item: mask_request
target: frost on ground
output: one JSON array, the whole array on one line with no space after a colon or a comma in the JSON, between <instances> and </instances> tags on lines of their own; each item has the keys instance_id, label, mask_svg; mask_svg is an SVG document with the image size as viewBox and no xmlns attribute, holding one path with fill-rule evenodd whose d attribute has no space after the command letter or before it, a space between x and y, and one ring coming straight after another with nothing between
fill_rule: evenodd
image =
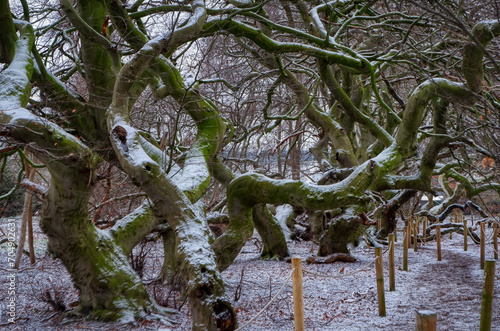
<instances>
[{"instance_id":1,"label":"frost on ground","mask_svg":"<svg viewBox=\"0 0 500 331\"><path fill-rule=\"evenodd\" d=\"M438 262L436 258L436 242L418 246L418 251L409 250L409 271L402 271L402 261L401 232L399 232L395 251L396 259L396 292L388 292L388 275L387 252L384 253L385 278L387 317L378 317L375 271L375 264L369 264L362 271L349 275L374 260L374 249L358 248L351 253L358 259L355 263L315 264L303 264L304 275L303 279L305 314L305 325L307 330L412 330L415 326L415 314L417 310L433 310L438 314L437 330L478 330L479 326L483 273L479 265L479 246L469 240L468 251L463 252L463 236L456 234L443 236L442 251L442 261ZM17 317L15 325L6 324L6 301L8 297L6 244L0 245L0 305L2 312L0 319L0 329L19 330L77 330L81 329L132 330L190 330L190 316L187 306L176 290L152 282L150 286L151 294L164 304L180 312L162 319L156 316L133 324L108 324L82 319L69 318L56 309L71 309L77 298L77 293L71 284L70 278L60 263L45 253L45 237L37 230L36 237L38 262L32 267L26 257L17 276L16 312ZM244 325L261 310L286 282L284 289L262 314L249 324L244 330L294 330L292 292L290 275L291 267L290 263L279 261L264 261L259 259L260 242L255 236L245 246L233 265L223 272L227 293L239 316L240 326ZM135 257L147 256L142 270L144 280L149 282L157 276L162 260L161 242L147 244L136 249ZM311 242L288 242L291 254L304 260L317 252L317 246ZM500 329L500 298L496 290L493 305L492 330ZM492 243L487 243L486 258L493 258ZM492 230L487 228L487 238L491 240ZM334 276L338 278L326 278L321 275Z\"/></svg>"}]
</instances>

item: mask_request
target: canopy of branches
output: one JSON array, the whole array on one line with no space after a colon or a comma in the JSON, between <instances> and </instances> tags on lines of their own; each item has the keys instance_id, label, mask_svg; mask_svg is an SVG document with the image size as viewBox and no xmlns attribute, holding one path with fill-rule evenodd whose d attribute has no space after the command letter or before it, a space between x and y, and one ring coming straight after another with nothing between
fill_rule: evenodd
<instances>
[{"instance_id":1,"label":"canopy of branches","mask_svg":"<svg viewBox=\"0 0 500 331\"><path fill-rule=\"evenodd\" d=\"M500 192L497 167L500 154L500 49L500 9L497 1L340 0L328 2L300 0L157 1L83 0L43 0L14 2L0 0L0 151L2 175L9 161L20 154L27 167L40 163L48 191L39 189L45 201L40 222L49 239L49 249L64 262L81 294L79 312L110 320L136 318L157 309L125 258L141 240L155 232L165 240L165 260L161 275L166 283L175 274L183 274L183 290L189 297L194 329L234 329L237 317L225 297L219 271L228 268L256 227L263 240L263 256L283 258L289 254L284 234L271 205L290 205L308 211L315 238L320 244L320 255L347 251L376 217L384 219L379 238L394 230L394 215L403 203L422 194L443 196L428 214L437 215L464 196L472 198L487 192ZM208 223L227 218L227 230L217 239L209 230ZM8 201L20 184L11 180L13 186L2 190L2 201ZM313 221L326 210L327 220Z\"/></svg>"}]
</instances>

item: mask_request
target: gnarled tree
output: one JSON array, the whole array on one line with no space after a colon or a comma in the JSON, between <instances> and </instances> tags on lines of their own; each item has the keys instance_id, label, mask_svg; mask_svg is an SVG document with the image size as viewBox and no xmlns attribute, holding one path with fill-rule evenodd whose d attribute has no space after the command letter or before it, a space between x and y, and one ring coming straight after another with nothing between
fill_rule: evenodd
<instances>
[{"instance_id":1,"label":"gnarled tree","mask_svg":"<svg viewBox=\"0 0 500 331\"><path fill-rule=\"evenodd\" d=\"M23 6L10 9L8 0L0 0L0 61L4 64L0 73L0 143L29 149L48 169L51 179L40 222L48 237L50 251L64 263L81 295L78 312L107 320L131 320L159 310L126 258L140 241L160 227L164 238L165 258L162 274L167 281L174 274L180 275L182 291L188 296L195 330L235 329L237 317L225 295L220 272L229 267L256 228L264 242L262 256L283 258L289 254L283 232L269 205L287 204L314 212L334 210L333 217L318 226L319 254L346 253L380 212L386 234L394 229L394 216L400 205L419 191L434 194L441 188L447 191L448 203L454 203L464 190L469 198L488 190L500 191L494 162L498 159L499 111L499 66L495 61L499 47L490 47L500 33L498 16L486 21L474 2L448 5L403 1L338 0L326 3L311 1L236 1L213 3L196 0L183 3L123 2L119 0L61 1L41 8L36 1L21 1ZM105 230L93 223L89 203L102 176L103 165L112 166L148 197ZM227 207L228 229L214 240L206 220L206 211L221 207L219 191ZM0 149L0 156L8 158L13 148ZM300 159L309 147L311 159ZM257 171L248 172L249 163ZM447 182L459 183L452 189ZM432 182L439 177L441 185Z\"/></svg>"}]
</instances>

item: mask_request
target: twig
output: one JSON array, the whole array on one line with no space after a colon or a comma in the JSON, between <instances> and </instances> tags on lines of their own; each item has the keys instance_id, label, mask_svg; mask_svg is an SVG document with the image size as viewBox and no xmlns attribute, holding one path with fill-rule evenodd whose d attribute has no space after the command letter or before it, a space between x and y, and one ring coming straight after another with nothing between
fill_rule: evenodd
<instances>
[{"instance_id":1,"label":"twig","mask_svg":"<svg viewBox=\"0 0 500 331\"><path fill-rule=\"evenodd\" d=\"M240 299L242 290L242 286L244 275L245 267L243 267L243 269L241 271L240 281L236 288L235 292L234 301L238 301Z\"/></svg>"}]
</instances>

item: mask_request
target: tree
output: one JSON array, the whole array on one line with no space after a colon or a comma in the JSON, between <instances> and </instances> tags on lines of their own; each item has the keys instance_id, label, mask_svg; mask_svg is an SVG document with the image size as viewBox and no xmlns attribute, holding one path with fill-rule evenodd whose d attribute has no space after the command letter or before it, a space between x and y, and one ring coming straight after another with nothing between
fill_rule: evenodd
<instances>
[{"instance_id":1,"label":"tree","mask_svg":"<svg viewBox=\"0 0 500 331\"><path fill-rule=\"evenodd\" d=\"M378 214L385 219L381 237L394 229L394 215L401 204L419 191L436 194L431 178L441 174L441 184L450 196L460 196L463 189L470 198L486 190L499 190L494 161L498 159L498 65L490 43L500 32L499 20L474 22L474 3L426 4L410 1L337 1L329 3L290 1L208 3L198 0L187 3L159 3L140 0L129 4L116 0L39 2L24 2L12 15L8 0L1 0L0 62L6 63L0 74L0 135L3 144L28 148L50 171L50 185L43 207L41 224L49 239L49 250L65 264L81 297L77 312L108 320L131 320L159 310L126 258L136 245L153 231L161 230L165 248L164 277L167 282L173 273L181 275L182 288L189 300L195 330L235 329L237 317L225 295L220 271L229 267L256 227L264 242L263 256L283 258L288 255L285 236L267 205L288 204L314 212L330 210L331 219L321 230L319 255L346 251ZM137 208L104 230L93 224L88 204L102 175L103 164L115 167L148 196ZM210 233L201 203L211 194L210 186L218 185L227 202L228 229L215 240ZM299 179L301 146L309 146L323 176L315 183ZM292 161L286 171L272 155L288 145ZM273 178L257 172L247 172L247 163L263 166L268 155L267 171L292 180ZM450 178L459 183L452 192L447 183ZM261 142L278 140L273 149ZM444 11L447 25L438 22ZM474 164L487 160L483 170Z\"/></svg>"}]
</instances>

